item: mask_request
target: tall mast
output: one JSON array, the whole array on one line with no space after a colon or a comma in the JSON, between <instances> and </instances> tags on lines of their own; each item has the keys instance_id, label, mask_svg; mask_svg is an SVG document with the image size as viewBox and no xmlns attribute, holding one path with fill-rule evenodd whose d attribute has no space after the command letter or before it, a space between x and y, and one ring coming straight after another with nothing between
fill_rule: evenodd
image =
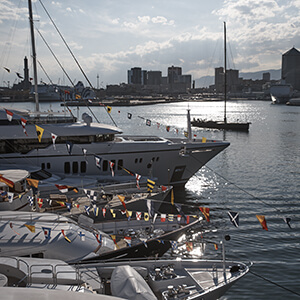
<instances>
[{"instance_id":1,"label":"tall mast","mask_svg":"<svg viewBox=\"0 0 300 300\"><path fill-rule=\"evenodd\" d=\"M34 28L32 12L32 7L31 0L28 0L29 17L30 25L31 37L32 49L33 67L34 75L35 99L35 109L37 113L39 110L38 88L37 75L36 53L35 44L34 32Z\"/></svg>"},{"instance_id":2,"label":"tall mast","mask_svg":"<svg viewBox=\"0 0 300 300\"><path fill-rule=\"evenodd\" d=\"M224 123L227 123L226 113L226 109L227 93L227 66L226 62L227 58L226 51L226 22L224 22Z\"/></svg>"}]
</instances>

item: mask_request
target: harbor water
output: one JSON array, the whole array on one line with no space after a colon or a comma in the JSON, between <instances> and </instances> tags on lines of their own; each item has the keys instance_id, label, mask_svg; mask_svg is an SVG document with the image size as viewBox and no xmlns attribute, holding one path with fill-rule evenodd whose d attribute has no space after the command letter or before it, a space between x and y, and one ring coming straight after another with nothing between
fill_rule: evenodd
<instances>
[{"instance_id":1,"label":"harbor water","mask_svg":"<svg viewBox=\"0 0 300 300\"><path fill-rule=\"evenodd\" d=\"M185 187L175 192L175 202L184 204L193 212L200 214L198 207L210 207L210 222L204 222L204 227L212 232L202 236L212 242L206 246L205 258L222 258L222 251L220 241L224 235L230 235L230 240L224 242L227 259L245 262L253 262L250 273L234 285L221 299L300 299L300 107L281 105L272 105L267 101L227 101L227 121L251 122L249 133L213 130L193 128L193 134L198 138L216 139L230 141L230 146L218 155L189 180ZM224 104L220 101L196 102L191 101L156 105L113 107L109 116L102 106L91 108L99 122L112 124L110 116L125 134L138 134L157 135L165 137L183 137L187 124L186 112L190 109L191 117L210 120L222 120ZM40 103L41 111L52 109L53 111L62 110L58 103ZM239 228L234 227L228 216L228 211L239 212ZM34 109L34 104L16 103L12 104L2 103L1 106ZM255 215L264 215L267 223L268 231L264 230ZM72 107L71 110L80 117L83 112L88 112L87 108ZM285 218L291 218L290 226L285 222ZM214 244L220 245L216 251ZM130 120L127 114L131 114Z\"/></svg>"}]
</instances>

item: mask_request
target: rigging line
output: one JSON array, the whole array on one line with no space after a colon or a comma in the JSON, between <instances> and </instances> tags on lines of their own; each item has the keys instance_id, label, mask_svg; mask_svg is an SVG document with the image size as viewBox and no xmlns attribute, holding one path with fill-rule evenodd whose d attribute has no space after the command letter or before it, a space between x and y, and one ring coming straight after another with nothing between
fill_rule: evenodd
<instances>
[{"instance_id":1,"label":"rigging line","mask_svg":"<svg viewBox=\"0 0 300 300\"><path fill-rule=\"evenodd\" d=\"M287 291L296 295L300 296L300 294L294 291L279 284L264 277L260 275L253 272L254 271L249 270L249 273L253 274L253 275L258 277L270 283Z\"/></svg>"},{"instance_id":2,"label":"rigging line","mask_svg":"<svg viewBox=\"0 0 300 300\"><path fill-rule=\"evenodd\" d=\"M63 41L65 45L69 51L76 63L79 68L87 81L92 89L94 89L90 81L82 68L72 51L68 45L66 41L62 35L58 28L51 17L47 10L43 4L41 0L39 0L42 6L49 18L53 25Z\"/></svg>"},{"instance_id":3,"label":"rigging line","mask_svg":"<svg viewBox=\"0 0 300 300\"><path fill-rule=\"evenodd\" d=\"M47 42L44 38L40 31L36 28L35 28L44 42L51 53L52 54L56 61L59 65L64 73L67 77L71 83L73 87L74 89L75 87L75 86L73 82L64 68L53 51L52 50ZM98 119L97 118L93 112L88 106L89 111L91 112L93 116L97 121L99 123ZM74 118L74 116L73 114L65 102L64 103L64 104L71 113Z\"/></svg>"},{"instance_id":4,"label":"rigging line","mask_svg":"<svg viewBox=\"0 0 300 300\"><path fill-rule=\"evenodd\" d=\"M94 88L92 84L85 73L75 56L64 38L56 25L45 7L42 2L41 0L39 0L39 1L44 9L50 20L66 46L77 65L87 81L92 89L94 90ZM90 108L88 104L87 106L89 110L93 115L99 124L100 123ZM117 126L115 122L111 116L110 117L113 122L115 126ZM107 110L105 111L109 114Z\"/></svg>"},{"instance_id":5,"label":"rigging line","mask_svg":"<svg viewBox=\"0 0 300 300\"><path fill-rule=\"evenodd\" d=\"M272 205L268 203L260 198L257 197L244 189L240 187L234 183L225 178L224 176L217 172L216 172L212 169L206 165L204 166L207 168L215 174L222 178L224 180L238 189L242 191L253 198L263 203L267 206L268 206L273 209L279 213L283 214L283 212L279 209L278 209ZM202 162L200 161L199 161L193 154L193 158L199 162Z\"/></svg>"},{"instance_id":6,"label":"rigging line","mask_svg":"<svg viewBox=\"0 0 300 300\"><path fill-rule=\"evenodd\" d=\"M53 86L53 83L51 79L48 75L44 68L40 62L39 60L38 62L41 68L50 82Z\"/></svg>"}]
</instances>

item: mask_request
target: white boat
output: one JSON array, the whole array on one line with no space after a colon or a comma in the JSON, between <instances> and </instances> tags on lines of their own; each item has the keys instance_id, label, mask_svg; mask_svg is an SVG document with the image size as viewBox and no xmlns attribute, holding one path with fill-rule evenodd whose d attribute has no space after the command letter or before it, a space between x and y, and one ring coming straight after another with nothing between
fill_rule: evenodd
<instances>
[{"instance_id":1,"label":"white boat","mask_svg":"<svg viewBox=\"0 0 300 300\"><path fill-rule=\"evenodd\" d=\"M59 176L73 178L92 176L101 182L121 182L132 180L132 175L139 175L148 177L157 178L157 183L167 185L184 185L199 169L220 152L229 146L228 142L212 140L203 141L199 139L173 138L168 139L155 136L129 136L121 135L121 129L105 124L92 123L90 118L85 115L85 122L52 123L57 121L54 115L44 118L40 112L38 120L15 110L8 110L13 113L11 122L7 118L7 113L4 109L0 109L0 164L9 164L37 166ZM43 132L39 143L37 134L36 121ZM26 127L22 125L22 118L27 120ZM124 169L132 171L130 176ZM57 138L54 143L53 139L54 134ZM98 158L98 167L95 163Z\"/></svg>"},{"instance_id":2,"label":"white boat","mask_svg":"<svg viewBox=\"0 0 300 300\"><path fill-rule=\"evenodd\" d=\"M20 212L4 211L0 213L0 242L1 256L9 255L18 256L28 256L50 258L60 259L66 261L77 261L85 258L96 257L101 254L115 250L115 245L112 239L106 234L94 228L80 225L74 221L67 217L48 213Z\"/></svg>"},{"instance_id":3,"label":"white boat","mask_svg":"<svg viewBox=\"0 0 300 300\"><path fill-rule=\"evenodd\" d=\"M300 98L291 98L286 104L290 106L300 106Z\"/></svg>"},{"instance_id":4,"label":"white boat","mask_svg":"<svg viewBox=\"0 0 300 300\"><path fill-rule=\"evenodd\" d=\"M28 171L20 169L2 169L1 167L0 172L0 211L4 211L11 210L9 211L22 210L28 210L28 197L33 195L32 189L26 185L26 180L30 174Z\"/></svg>"},{"instance_id":5,"label":"white boat","mask_svg":"<svg viewBox=\"0 0 300 300\"><path fill-rule=\"evenodd\" d=\"M2 287L0 289L2 295L10 296L10 299L18 299L15 295L21 296L35 295L39 291L39 299L80 299L94 299L89 293L97 293L98 299L104 299L161 300L174 299L197 300L203 299L207 300L218 299L238 280L248 273L249 267L242 263L233 261L188 259L176 259L131 261L114 263L93 263L69 265L59 260L25 258L13 257L0 257L0 271Z\"/></svg>"},{"instance_id":6,"label":"white boat","mask_svg":"<svg viewBox=\"0 0 300 300\"><path fill-rule=\"evenodd\" d=\"M270 93L271 99L273 104L286 104L291 98L293 94L293 89L291 85L283 82L282 82L275 84L270 87Z\"/></svg>"}]
</instances>

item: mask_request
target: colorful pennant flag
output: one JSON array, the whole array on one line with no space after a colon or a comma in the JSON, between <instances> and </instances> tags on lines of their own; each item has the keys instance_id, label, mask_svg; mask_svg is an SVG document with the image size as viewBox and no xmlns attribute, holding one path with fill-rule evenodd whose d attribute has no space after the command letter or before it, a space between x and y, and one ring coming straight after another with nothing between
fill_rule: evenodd
<instances>
[{"instance_id":1,"label":"colorful pennant flag","mask_svg":"<svg viewBox=\"0 0 300 300\"><path fill-rule=\"evenodd\" d=\"M35 233L35 226L33 225L24 224L26 228L27 227L31 232Z\"/></svg>"},{"instance_id":2,"label":"colorful pennant flag","mask_svg":"<svg viewBox=\"0 0 300 300\"><path fill-rule=\"evenodd\" d=\"M228 213L230 220L235 227L239 227L239 213L230 211L226 212Z\"/></svg>"},{"instance_id":3,"label":"colorful pennant flag","mask_svg":"<svg viewBox=\"0 0 300 300\"><path fill-rule=\"evenodd\" d=\"M107 108L107 112L110 113L111 113L112 109L112 107L110 106L106 106Z\"/></svg>"},{"instance_id":4,"label":"colorful pennant flag","mask_svg":"<svg viewBox=\"0 0 300 300\"><path fill-rule=\"evenodd\" d=\"M51 228L47 227L42 227L42 229L44 233L46 239L50 239L51 235Z\"/></svg>"},{"instance_id":5,"label":"colorful pennant flag","mask_svg":"<svg viewBox=\"0 0 300 300\"><path fill-rule=\"evenodd\" d=\"M156 183L152 180L148 179L147 182L148 192L152 193L151 192L153 191L155 184Z\"/></svg>"},{"instance_id":6,"label":"colorful pennant flag","mask_svg":"<svg viewBox=\"0 0 300 300\"><path fill-rule=\"evenodd\" d=\"M112 176L113 178L114 176L114 167L115 163L114 163L110 161L109 160L109 165L111 170Z\"/></svg>"},{"instance_id":7,"label":"colorful pennant flag","mask_svg":"<svg viewBox=\"0 0 300 300\"><path fill-rule=\"evenodd\" d=\"M102 208L102 212L104 219L106 215L106 208Z\"/></svg>"},{"instance_id":8,"label":"colorful pennant flag","mask_svg":"<svg viewBox=\"0 0 300 300\"><path fill-rule=\"evenodd\" d=\"M173 222L174 219L174 215L172 214L168 214L168 220L169 222Z\"/></svg>"},{"instance_id":9,"label":"colorful pennant flag","mask_svg":"<svg viewBox=\"0 0 300 300\"><path fill-rule=\"evenodd\" d=\"M125 236L124 239L128 245L130 248L131 246L131 239L132 241L131 237Z\"/></svg>"},{"instance_id":10,"label":"colorful pennant flag","mask_svg":"<svg viewBox=\"0 0 300 300\"><path fill-rule=\"evenodd\" d=\"M136 185L139 190L140 188L139 181L141 177L141 175L137 174L135 174L136 180Z\"/></svg>"},{"instance_id":11,"label":"colorful pennant flag","mask_svg":"<svg viewBox=\"0 0 300 300\"><path fill-rule=\"evenodd\" d=\"M166 220L166 214L161 214L161 222L165 222Z\"/></svg>"},{"instance_id":12,"label":"colorful pennant flag","mask_svg":"<svg viewBox=\"0 0 300 300\"><path fill-rule=\"evenodd\" d=\"M15 187L14 186L14 182L2 176L4 175L0 174L0 182L3 182L4 183L11 188Z\"/></svg>"},{"instance_id":13,"label":"colorful pennant flag","mask_svg":"<svg viewBox=\"0 0 300 300\"><path fill-rule=\"evenodd\" d=\"M14 193L12 192L7 192L7 196L9 203L12 203L14 198Z\"/></svg>"},{"instance_id":14,"label":"colorful pennant flag","mask_svg":"<svg viewBox=\"0 0 300 300\"><path fill-rule=\"evenodd\" d=\"M70 212L72 207L72 204L67 202L65 204L66 206L68 211Z\"/></svg>"},{"instance_id":15,"label":"colorful pennant flag","mask_svg":"<svg viewBox=\"0 0 300 300\"><path fill-rule=\"evenodd\" d=\"M26 178L27 183L32 187L36 188L37 189L38 188L39 180L28 178Z\"/></svg>"},{"instance_id":16,"label":"colorful pennant flag","mask_svg":"<svg viewBox=\"0 0 300 300\"><path fill-rule=\"evenodd\" d=\"M115 214L113 209L110 209L111 214L114 219L116 216L116 212Z\"/></svg>"},{"instance_id":17,"label":"colorful pennant flag","mask_svg":"<svg viewBox=\"0 0 300 300\"><path fill-rule=\"evenodd\" d=\"M55 185L59 190L62 193L67 193L69 191L75 191L73 192L78 193L78 189L74 187L66 185L62 185L56 184Z\"/></svg>"},{"instance_id":18,"label":"colorful pennant flag","mask_svg":"<svg viewBox=\"0 0 300 300\"><path fill-rule=\"evenodd\" d=\"M72 153L73 143L68 141L66 143L67 150L70 156Z\"/></svg>"},{"instance_id":19,"label":"colorful pennant flag","mask_svg":"<svg viewBox=\"0 0 300 300\"><path fill-rule=\"evenodd\" d=\"M95 205L93 205L93 211L95 216L97 217L99 213L99 208Z\"/></svg>"},{"instance_id":20,"label":"colorful pennant flag","mask_svg":"<svg viewBox=\"0 0 300 300\"><path fill-rule=\"evenodd\" d=\"M264 215L256 215L257 218L261 225L264 230L268 231L268 229L265 217Z\"/></svg>"},{"instance_id":21,"label":"colorful pennant flag","mask_svg":"<svg viewBox=\"0 0 300 300\"><path fill-rule=\"evenodd\" d=\"M23 131L26 136L28 136L27 132L25 127L27 123L27 122L28 121L23 118L21 118L21 123L23 130Z\"/></svg>"},{"instance_id":22,"label":"colorful pennant flag","mask_svg":"<svg viewBox=\"0 0 300 300\"><path fill-rule=\"evenodd\" d=\"M149 221L149 214L146 212L144 212L144 219L145 221Z\"/></svg>"},{"instance_id":23,"label":"colorful pennant flag","mask_svg":"<svg viewBox=\"0 0 300 300\"><path fill-rule=\"evenodd\" d=\"M202 137L202 143L206 143L207 139L204 137Z\"/></svg>"},{"instance_id":24,"label":"colorful pennant flag","mask_svg":"<svg viewBox=\"0 0 300 300\"><path fill-rule=\"evenodd\" d=\"M56 134L52 133L51 134L52 141L53 143L53 147L55 151L56 149L55 143L58 136Z\"/></svg>"},{"instance_id":25,"label":"colorful pennant flag","mask_svg":"<svg viewBox=\"0 0 300 300\"><path fill-rule=\"evenodd\" d=\"M42 137L44 130L43 128L37 125L35 125L37 136L40 143L42 139Z\"/></svg>"},{"instance_id":26,"label":"colorful pennant flag","mask_svg":"<svg viewBox=\"0 0 300 300\"><path fill-rule=\"evenodd\" d=\"M88 216L90 213L90 207L88 206L84 206L85 211L87 214Z\"/></svg>"},{"instance_id":27,"label":"colorful pennant flag","mask_svg":"<svg viewBox=\"0 0 300 300\"><path fill-rule=\"evenodd\" d=\"M28 202L29 200L29 205L32 206L33 206L34 202L34 197L32 196L27 196Z\"/></svg>"},{"instance_id":28,"label":"colorful pennant flag","mask_svg":"<svg viewBox=\"0 0 300 300\"><path fill-rule=\"evenodd\" d=\"M171 241L170 244L171 242L171 247L173 251L176 251L178 249L178 245L177 241Z\"/></svg>"},{"instance_id":29,"label":"colorful pennant flag","mask_svg":"<svg viewBox=\"0 0 300 300\"><path fill-rule=\"evenodd\" d=\"M81 241L85 241L85 233L81 231L79 231L78 234L80 238Z\"/></svg>"},{"instance_id":30,"label":"colorful pennant flag","mask_svg":"<svg viewBox=\"0 0 300 300\"><path fill-rule=\"evenodd\" d=\"M171 204L174 205L174 191L172 188L171 195Z\"/></svg>"},{"instance_id":31,"label":"colorful pennant flag","mask_svg":"<svg viewBox=\"0 0 300 300\"><path fill-rule=\"evenodd\" d=\"M71 241L66 235L63 229L61 229L61 232L63 236L68 243L71 243Z\"/></svg>"},{"instance_id":32,"label":"colorful pennant flag","mask_svg":"<svg viewBox=\"0 0 300 300\"><path fill-rule=\"evenodd\" d=\"M117 195L122 204L122 206L123 206L126 213L127 219L129 216L129 215L128 211L126 207L125 200L125 196L119 195Z\"/></svg>"},{"instance_id":33,"label":"colorful pennant flag","mask_svg":"<svg viewBox=\"0 0 300 300\"><path fill-rule=\"evenodd\" d=\"M149 126L151 126L151 120L149 119L146 120L146 125Z\"/></svg>"},{"instance_id":34,"label":"colorful pennant flag","mask_svg":"<svg viewBox=\"0 0 300 300\"><path fill-rule=\"evenodd\" d=\"M193 242L191 242L187 241L186 244L186 249L189 253L190 252L193 250Z\"/></svg>"},{"instance_id":35,"label":"colorful pennant flag","mask_svg":"<svg viewBox=\"0 0 300 300\"><path fill-rule=\"evenodd\" d=\"M285 223L290 227L288 228L291 228L290 221L291 223L291 218L287 217L285 218L284 219Z\"/></svg>"},{"instance_id":36,"label":"colorful pennant flag","mask_svg":"<svg viewBox=\"0 0 300 300\"><path fill-rule=\"evenodd\" d=\"M43 199L41 198L37 198L37 203L40 209L41 208L42 208L43 203Z\"/></svg>"},{"instance_id":37,"label":"colorful pennant flag","mask_svg":"<svg viewBox=\"0 0 300 300\"><path fill-rule=\"evenodd\" d=\"M210 223L209 215L210 217L210 211L209 213L210 209L206 207L199 207L200 211L202 212L204 216L208 223L209 221Z\"/></svg>"},{"instance_id":38,"label":"colorful pennant flag","mask_svg":"<svg viewBox=\"0 0 300 300\"><path fill-rule=\"evenodd\" d=\"M11 229L13 230L15 234L20 235L20 233L16 232L14 229L13 223L11 221L10 224L9 224Z\"/></svg>"},{"instance_id":39,"label":"colorful pennant flag","mask_svg":"<svg viewBox=\"0 0 300 300\"><path fill-rule=\"evenodd\" d=\"M95 156L95 162L97 167L101 170L101 164L102 158L98 156L95 155L94 158Z\"/></svg>"},{"instance_id":40,"label":"colorful pennant flag","mask_svg":"<svg viewBox=\"0 0 300 300\"><path fill-rule=\"evenodd\" d=\"M96 239L99 244L101 245L102 241L102 234L96 233L94 233ZM115 244L115 241L114 242Z\"/></svg>"},{"instance_id":41,"label":"colorful pennant flag","mask_svg":"<svg viewBox=\"0 0 300 300\"><path fill-rule=\"evenodd\" d=\"M218 244L214 243L214 246L215 250L218 250Z\"/></svg>"},{"instance_id":42,"label":"colorful pennant flag","mask_svg":"<svg viewBox=\"0 0 300 300\"><path fill-rule=\"evenodd\" d=\"M6 109L5 108L7 118L9 122L10 121L11 122L13 118L13 113L10 111Z\"/></svg>"},{"instance_id":43,"label":"colorful pennant flag","mask_svg":"<svg viewBox=\"0 0 300 300\"><path fill-rule=\"evenodd\" d=\"M141 212L136 212L136 220L141 220L142 214Z\"/></svg>"}]
</instances>

